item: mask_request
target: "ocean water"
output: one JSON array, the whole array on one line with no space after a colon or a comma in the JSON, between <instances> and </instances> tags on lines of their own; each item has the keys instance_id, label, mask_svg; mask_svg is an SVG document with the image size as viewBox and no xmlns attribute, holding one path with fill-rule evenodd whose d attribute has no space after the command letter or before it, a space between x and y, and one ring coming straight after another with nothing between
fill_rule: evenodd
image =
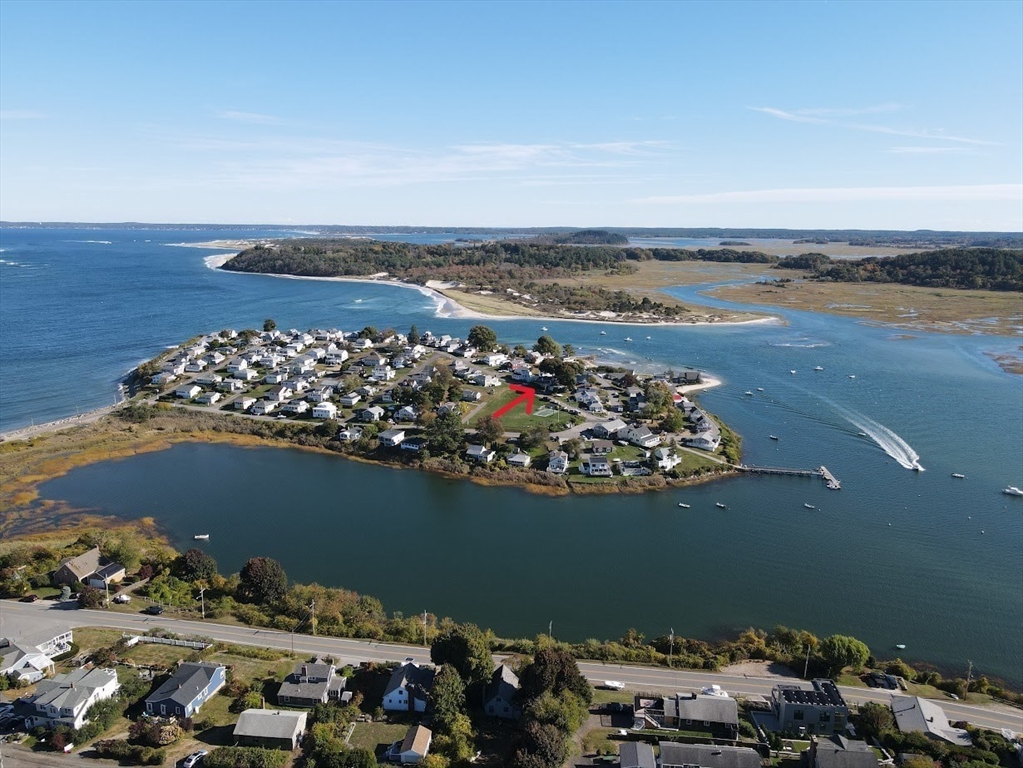
<instances>
[{"instance_id":1,"label":"ocean water","mask_svg":"<svg viewBox=\"0 0 1023 768\"><path fill-rule=\"evenodd\" d=\"M553 620L558 637L616 637L632 626L653 636L668 630L706 637L748 626L780 623L859 636L883 656L904 642L908 658L964 669L969 658L981 672L1023 684L1023 500L1000 494L1005 485L1023 486L1023 378L1003 373L986 353L1014 352L1020 339L907 333L839 317L775 310L779 323L701 327L626 328L565 321L487 320L505 343L532 343L547 325L552 335L586 353L649 370L691 365L710 371L725 382L699 399L743 436L747 464L831 468L844 490L829 492L818 479L743 477L680 491L631 496L547 498L290 451L193 446L82 468L42 486L42 496L125 516L155 515L182 547L198 532L211 532L210 550L225 569L236 569L253 553L278 557L294 579L346 586L379 597L389 610L430 611L484 624L505 635L533 635ZM438 317L435 300L415 290L379 285L288 279L212 271L203 260L214 251L169 245L239 233L4 229L0 242L0 427L7 429L112 402L118 380L131 366L188 337L226 327L254 327L273 316L280 327L387 327L464 334L476 320ZM721 305L690 287L672 292L688 301ZM386 567L388 552L410 566Z\"/></svg>"}]
</instances>

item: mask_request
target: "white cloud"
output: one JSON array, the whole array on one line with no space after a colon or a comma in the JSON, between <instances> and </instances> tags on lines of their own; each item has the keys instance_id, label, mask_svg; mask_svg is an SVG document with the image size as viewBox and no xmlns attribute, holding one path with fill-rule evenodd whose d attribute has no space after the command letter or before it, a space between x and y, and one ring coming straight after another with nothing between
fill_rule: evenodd
<instances>
[{"instance_id":1,"label":"white cloud","mask_svg":"<svg viewBox=\"0 0 1023 768\"><path fill-rule=\"evenodd\" d=\"M763 113L785 120L794 122L823 124L830 123L831 121L812 115L804 114L800 111L794 112L789 112L779 109L771 107L748 107L751 111L755 111Z\"/></svg>"},{"instance_id":2,"label":"white cloud","mask_svg":"<svg viewBox=\"0 0 1023 768\"><path fill-rule=\"evenodd\" d=\"M913 201L1014 201L1023 202L1023 184L990 184L986 185L887 187L833 188L804 188L751 190L640 198L630 201L635 204L652 205L746 203L798 203L884 201L908 202Z\"/></svg>"}]
</instances>

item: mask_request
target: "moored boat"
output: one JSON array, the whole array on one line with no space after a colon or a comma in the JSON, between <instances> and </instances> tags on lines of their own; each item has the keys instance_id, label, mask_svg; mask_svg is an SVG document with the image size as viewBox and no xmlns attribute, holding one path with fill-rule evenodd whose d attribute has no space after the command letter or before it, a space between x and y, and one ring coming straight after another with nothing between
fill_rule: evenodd
<instances>
[{"instance_id":1,"label":"moored boat","mask_svg":"<svg viewBox=\"0 0 1023 768\"><path fill-rule=\"evenodd\" d=\"M808 503L804 503L803 506L808 509L812 510L817 508L815 506Z\"/></svg>"},{"instance_id":2,"label":"moored boat","mask_svg":"<svg viewBox=\"0 0 1023 768\"><path fill-rule=\"evenodd\" d=\"M950 476L954 478L965 479L965 475L961 473L954 472L950 474L952 475Z\"/></svg>"},{"instance_id":3,"label":"moored boat","mask_svg":"<svg viewBox=\"0 0 1023 768\"><path fill-rule=\"evenodd\" d=\"M774 435L769 435L769 438L772 440L776 440L776 441L780 439L778 436Z\"/></svg>"},{"instance_id":4,"label":"moored boat","mask_svg":"<svg viewBox=\"0 0 1023 768\"><path fill-rule=\"evenodd\" d=\"M678 507L682 508L689 509L691 505L685 503L679 502Z\"/></svg>"},{"instance_id":5,"label":"moored boat","mask_svg":"<svg viewBox=\"0 0 1023 768\"><path fill-rule=\"evenodd\" d=\"M1023 496L1023 490L1017 487L1010 486L1005 488L1002 492L1007 495L1016 496Z\"/></svg>"},{"instance_id":6,"label":"moored boat","mask_svg":"<svg viewBox=\"0 0 1023 768\"><path fill-rule=\"evenodd\" d=\"M719 508L726 509L727 507L725 504L718 502L715 505Z\"/></svg>"},{"instance_id":7,"label":"moored boat","mask_svg":"<svg viewBox=\"0 0 1023 768\"><path fill-rule=\"evenodd\" d=\"M194 541L195 540L209 540L210 536L209 534L198 534L193 536Z\"/></svg>"}]
</instances>

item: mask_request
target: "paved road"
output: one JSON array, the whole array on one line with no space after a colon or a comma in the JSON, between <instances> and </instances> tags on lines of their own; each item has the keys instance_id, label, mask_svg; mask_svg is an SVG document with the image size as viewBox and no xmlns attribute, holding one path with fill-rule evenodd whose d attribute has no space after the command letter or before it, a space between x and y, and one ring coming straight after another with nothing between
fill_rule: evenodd
<instances>
[{"instance_id":1,"label":"paved road","mask_svg":"<svg viewBox=\"0 0 1023 768\"><path fill-rule=\"evenodd\" d=\"M422 661L429 661L429 650L422 646L383 643L374 641L311 636L270 630L118 612L75 609L63 610L48 600L30 604L0 600L0 634L14 637L49 626L84 626L105 627L141 632L157 627L183 634L199 634L227 642L276 648L308 654L332 655L347 664L402 661L409 657ZM610 679L623 682L629 690L659 692L694 690L716 684L732 694L769 697L778 677L750 677L709 672L670 670L664 668L583 662L578 665L586 678L595 683ZM951 720L965 720L981 727L1023 732L1023 711L1006 706L980 707L941 699L941 705ZM889 703L891 693L883 690L842 686L840 691L849 703L857 704L869 701Z\"/></svg>"}]
</instances>

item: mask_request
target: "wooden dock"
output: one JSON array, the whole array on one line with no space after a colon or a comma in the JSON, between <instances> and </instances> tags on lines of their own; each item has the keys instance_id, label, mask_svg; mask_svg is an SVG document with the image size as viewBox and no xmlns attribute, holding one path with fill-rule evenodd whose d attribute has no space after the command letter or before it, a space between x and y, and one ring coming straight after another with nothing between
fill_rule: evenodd
<instances>
[{"instance_id":1,"label":"wooden dock","mask_svg":"<svg viewBox=\"0 0 1023 768\"><path fill-rule=\"evenodd\" d=\"M764 467L749 465L739 465L738 469L744 472L756 474L808 477L821 477L826 483L828 488L834 490L841 490L840 481L823 465L817 469L804 469L773 467Z\"/></svg>"}]
</instances>

